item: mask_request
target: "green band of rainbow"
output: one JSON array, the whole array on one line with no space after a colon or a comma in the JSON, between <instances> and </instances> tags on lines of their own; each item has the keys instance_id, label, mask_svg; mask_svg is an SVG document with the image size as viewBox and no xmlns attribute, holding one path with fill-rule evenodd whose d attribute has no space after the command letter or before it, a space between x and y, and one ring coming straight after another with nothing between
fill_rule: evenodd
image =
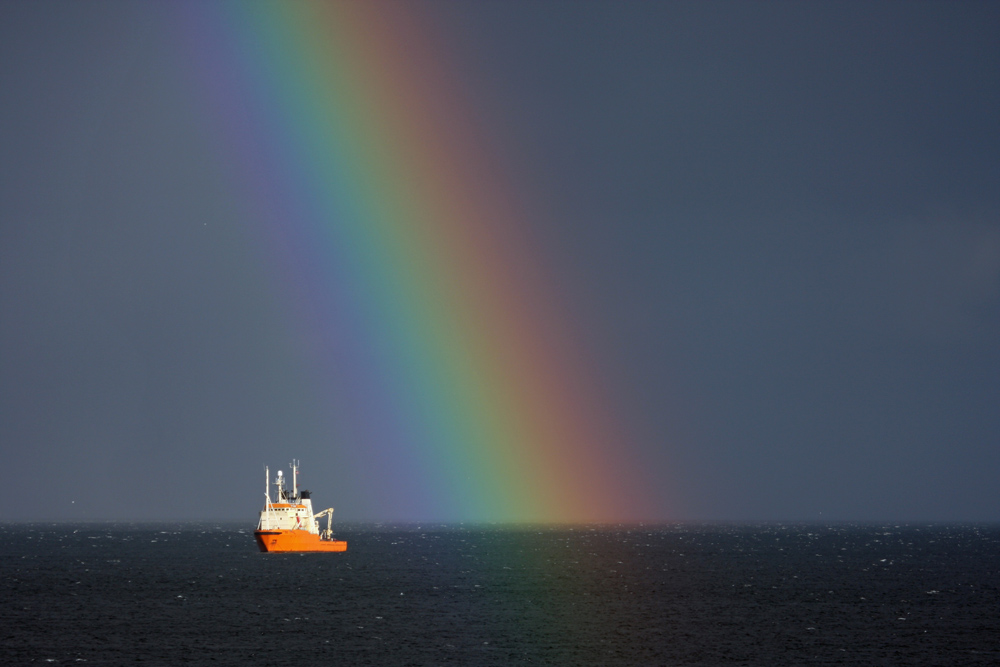
<instances>
[{"instance_id":1,"label":"green band of rainbow","mask_svg":"<svg viewBox=\"0 0 1000 667\"><path fill-rule=\"evenodd\" d=\"M242 2L187 6L184 25L238 192L257 221L289 303L287 312L313 343L304 349L322 379L319 391L335 425L338 456L364 483L367 505L383 516L453 520L600 521L644 518L651 514L647 484L578 344L526 233L525 218L486 135L469 121L477 116L460 94L413 8L403 3Z\"/></svg>"}]
</instances>

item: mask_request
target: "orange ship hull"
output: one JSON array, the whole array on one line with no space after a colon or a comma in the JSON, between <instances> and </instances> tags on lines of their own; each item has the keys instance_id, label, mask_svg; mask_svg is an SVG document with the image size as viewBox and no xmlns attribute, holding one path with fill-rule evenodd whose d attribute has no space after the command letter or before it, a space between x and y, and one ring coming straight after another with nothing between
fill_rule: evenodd
<instances>
[{"instance_id":1,"label":"orange ship hull","mask_svg":"<svg viewBox=\"0 0 1000 667\"><path fill-rule=\"evenodd\" d=\"M347 550L347 541L323 540L317 535L304 530L256 530L255 537L261 552L343 552Z\"/></svg>"}]
</instances>

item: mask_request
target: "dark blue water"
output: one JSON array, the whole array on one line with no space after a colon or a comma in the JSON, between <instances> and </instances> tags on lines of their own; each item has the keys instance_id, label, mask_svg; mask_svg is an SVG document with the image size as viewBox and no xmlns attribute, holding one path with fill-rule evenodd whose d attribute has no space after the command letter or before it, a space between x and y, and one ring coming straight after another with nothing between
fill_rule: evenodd
<instances>
[{"instance_id":1,"label":"dark blue water","mask_svg":"<svg viewBox=\"0 0 1000 667\"><path fill-rule=\"evenodd\" d=\"M431 665L435 664L672 665L903 665L1000 665L1000 526L811 526L797 525L538 528L434 526L341 526L337 536L350 542L343 554L258 554L249 527L226 525L0 525L0 663L92 664Z\"/></svg>"}]
</instances>

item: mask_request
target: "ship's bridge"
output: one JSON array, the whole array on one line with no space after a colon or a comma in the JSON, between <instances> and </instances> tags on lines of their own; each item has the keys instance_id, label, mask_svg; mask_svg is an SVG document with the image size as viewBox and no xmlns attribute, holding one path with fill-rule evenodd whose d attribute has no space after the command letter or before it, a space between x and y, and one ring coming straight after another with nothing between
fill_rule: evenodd
<instances>
[{"instance_id":1,"label":"ship's bridge","mask_svg":"<svg viewBox=\"0 0 1000 667\"><path fill-rule=\"evenodd\" d=\"M318 534L318 526L314 518L310 499L303 499L297 503L270 503L261 511L259 529L306 530L311 533Z\"/></svg>"}]
</instances>

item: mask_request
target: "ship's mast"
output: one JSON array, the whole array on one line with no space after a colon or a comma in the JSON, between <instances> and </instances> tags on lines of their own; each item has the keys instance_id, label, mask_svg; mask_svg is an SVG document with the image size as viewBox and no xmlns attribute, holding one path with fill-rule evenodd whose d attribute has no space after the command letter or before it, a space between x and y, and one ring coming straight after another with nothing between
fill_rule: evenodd
<instances>
[{"instance_id":1,"label":"ship's mast","mask_svg":"<svg viewBox=\"0 0 1000 667\"><path fill-rule=\"evenodd\" d=\"M297 500L298 496L297 473L300 461L294 458L290 464L289 464L292 471L293 482L292 487L292 497Z\"/></svg>"},{"instance_id":2,"label":"ship's mast","mask_svg":"<svg viewBox=\"0 0 1000 667\"><path fill-rule=\"evenodd\" d=\"M271 526L271 515L272 511L271 502L269 494L269 468L265 464L265 506L261 516L260 527L268 530Z\"/></svg>"}]
</instances>

